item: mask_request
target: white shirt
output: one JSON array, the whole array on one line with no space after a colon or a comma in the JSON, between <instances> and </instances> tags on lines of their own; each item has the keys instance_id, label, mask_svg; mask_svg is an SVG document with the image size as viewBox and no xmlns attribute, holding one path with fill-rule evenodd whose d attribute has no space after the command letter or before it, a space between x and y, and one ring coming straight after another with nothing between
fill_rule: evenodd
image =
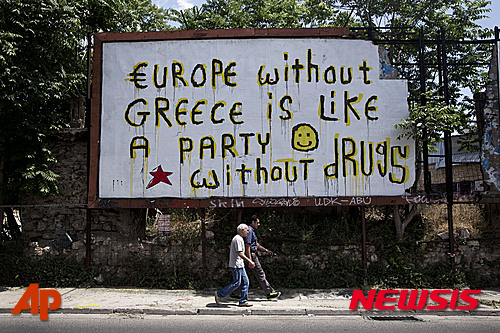
<instances>
[{"instance_id":1,"label":"white shirt","mask_svg":"<svg viewBox=\"0 0 500 333\"><path fill-rule=\"evenodd\" d=\"M244 252L245 246L243 238L238 234L233 237L231 244L229 262L229 267L236 268L243 268L244 266L244 259L239 256L237 252Z\"/></svg>"}]
</instances>

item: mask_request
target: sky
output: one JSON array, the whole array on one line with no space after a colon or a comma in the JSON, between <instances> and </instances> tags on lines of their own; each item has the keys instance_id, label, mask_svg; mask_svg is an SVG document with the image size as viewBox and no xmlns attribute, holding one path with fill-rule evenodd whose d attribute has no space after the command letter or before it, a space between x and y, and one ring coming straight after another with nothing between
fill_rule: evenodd
<instances>
[{"instance_id":1,"label":"sky","mask_svg":"<svg viewBox=\"0 0 500 333\"><path fill-rule=\"evenodd\" d=\"M205 0L152 0L153 3L161 7L167 8L182 9L186 9L191 7L194 5L199 6L204 3L205 3ZM496 0L496 1L500 1L500 0Z\"/></svg>"},{"instance_id":2,"label":"sky","mask_svg":"<svg viewBox=\"0 0 500 333\"><path fill-rule=\"evenodd\" d=\"M153 0L151 1L161 7L167 8L184 9L192 7L193 5L200 6L206 1L204 0ZM492 10L489 14L489 19L480 20L480 24L485 27L492 28L492 29L496 26L500 26L500 0L491 0L492 4L489 6Z\"/></svg>"},{"instance_id":3,"label":"sky","mask_svg":"<svg viewBox=\"0 0 500 333\"><path fill-rule=\"evenodd\" d=\"M489 18L490 19L485 19L480 21L480 24L485 27L492 28L492 29L496 26L500 27L500 0L491 0L492 4L491 3L490 8L493 10L488 14Z\"/></svg>"}]
</instances>

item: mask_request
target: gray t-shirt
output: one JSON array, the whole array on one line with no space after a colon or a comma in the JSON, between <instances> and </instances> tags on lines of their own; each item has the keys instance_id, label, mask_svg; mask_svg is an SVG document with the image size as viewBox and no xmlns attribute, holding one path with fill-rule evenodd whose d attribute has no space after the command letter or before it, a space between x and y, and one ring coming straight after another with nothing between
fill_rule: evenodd
<instances>
[{"instance_id":1,"label":"gray t-shirt","mask_svg":"<svg viewBox=\"0 0 500 333\"><path fill-rule=\"evenodd\" d=\"M233 238L231 242L230 252L229 263L229 267L236 268L243 268L244 266L244 259L239 256L237 252L244 252L245 246L243 238L238 234L233 237Z\"/></svg>"}]
</instances>

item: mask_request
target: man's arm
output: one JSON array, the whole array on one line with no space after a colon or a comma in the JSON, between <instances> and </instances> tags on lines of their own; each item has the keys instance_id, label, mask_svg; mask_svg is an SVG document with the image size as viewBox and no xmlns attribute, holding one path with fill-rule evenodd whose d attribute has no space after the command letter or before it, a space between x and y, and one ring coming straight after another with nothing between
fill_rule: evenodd
<instances>
[{"instance_id":1,"label":"man's arm","mask_svg":"<svg viewBox=\"0 0 500 333\"><path fill-rule=\"evenodd\" d=\"M246 255L251 259L252 258L251 253L250 244L245 242Z\"/></svg>"},{"instance_id":2,"label":"man's arm","mask_svg":"<svg viewBox=\"0 0 500 333\"><path fill-rule=\"evenodd\" d=\"M274 254L273 253L273 252L265 248L258 243L257 244L257 249L261 251L265 252L270 255Z\"/></svg>"},{"instance_id":3,"label":"man's arm","mask_svg":"<svg viewBox=\"0 0 500 333\"><path fill-rule=\"evenodd\" d=\"M246 261L247 261L250 268L254 268L255 267L255 263L248 257L243 253L245 252L238 251L237 254Z\"/></svg>"}]
</instances>

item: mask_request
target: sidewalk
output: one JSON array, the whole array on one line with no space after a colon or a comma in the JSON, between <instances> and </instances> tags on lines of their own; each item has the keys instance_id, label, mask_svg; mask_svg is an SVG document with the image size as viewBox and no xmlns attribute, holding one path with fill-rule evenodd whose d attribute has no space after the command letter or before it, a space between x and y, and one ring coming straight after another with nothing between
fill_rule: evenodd
<instances>
[{"instance_id":1,"label":"sidewalk","mask_svg":"<svg viewBox=\"0 0 500 333\"><path fill-rule=\"evenodd\" d=\"M297 289L291 290L284 290L279 300L268 301L260 290L249 290L249 302L254 305L249 308L241 308L237 306L238 302L224 299L221 305L217 306L214 299L214 291L141 289L93 288L87 289L61 288L57 291L61 294L61 308L50 313L77 314L111 314L115 313L138 314L171 315L293 315L306 316L327 315L331 316L340 315L362 315L366 316L381 315L385 316L404 315L441 315L446 316L467 315L500 316L500 290L482 290L482 294L472 296L479 300L479 306L473 310L444 310L440 311L418 310L398 311L400 310L366 311L361 306L356 310L348 310L353 289L310 290ZM0 288L0 313L10 313L27 288ZM21 313L30 313L26 310Z\"/></svg>"}]
</instances>

